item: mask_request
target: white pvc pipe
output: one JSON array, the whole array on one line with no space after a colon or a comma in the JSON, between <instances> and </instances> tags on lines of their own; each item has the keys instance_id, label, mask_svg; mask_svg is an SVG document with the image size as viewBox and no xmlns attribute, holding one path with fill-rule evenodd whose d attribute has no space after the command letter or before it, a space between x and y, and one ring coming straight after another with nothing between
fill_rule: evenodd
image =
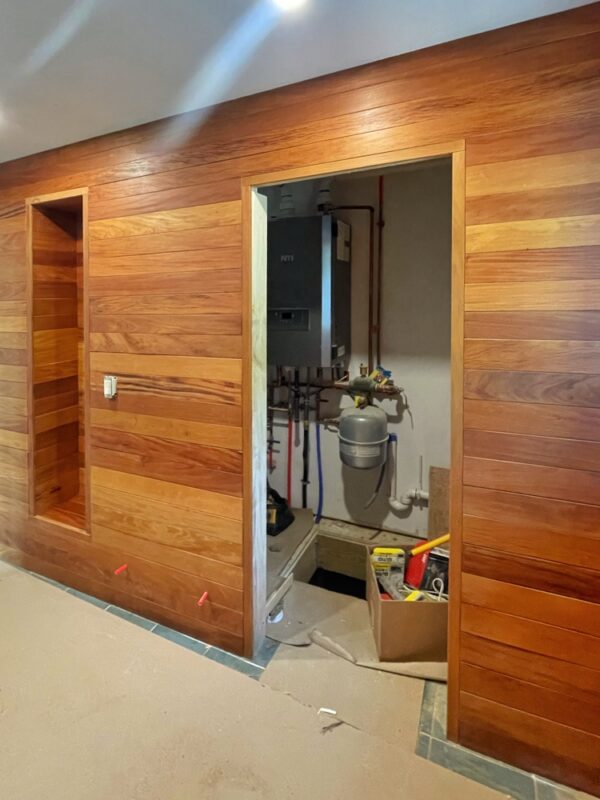
<instances>
[{"instance_id":1,"label":"white pvc pipe","mask_svg":"<svg viewBox=\"0 0 600 800\"><path fill-rule=\"evenodd\" d=\"M406 492L398 499L397 492L397 436L392 441L393 457L391 485L390 487L391 493L388 501L391 508L396 511L408 511L416 501L420 502L429 500L429 493L421 489L413 489Z\"/></svg>"}]
</instances>

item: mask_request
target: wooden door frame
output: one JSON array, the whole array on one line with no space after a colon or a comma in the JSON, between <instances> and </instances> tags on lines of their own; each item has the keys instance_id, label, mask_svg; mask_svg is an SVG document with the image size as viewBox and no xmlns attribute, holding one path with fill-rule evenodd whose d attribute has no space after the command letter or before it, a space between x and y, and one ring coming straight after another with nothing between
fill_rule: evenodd
<instances>
[{"instance_id":1,"label":"wooden door frame","mask_svg":"<svg viewBox=\"0 0 600 800\"><path fill-rule=\"evenodd\" d=\"M460 627L460 588L462 521L464 304L465 216L465 140L456 140L417 147L389 150L349 159L337 160L248 176L241 180L242 212L242 283L243 344L242 357L243 488L244 654L250 658L264 637L266 628L266 529L261 520L260 508L265 506L266 466L257 470L253 454L266 444L263 435L267 418L257 426L253 386L266 379L264 336L255 337L258 325L266 326L265 301L264 271L262 288L257 286L255 248L260 246L253 224L253 206L258 188L361 171L387 168L404 163L447 156L452 158L452 215L451 366L451 446L450 527L452 534L448 652L448 738L456 739L458 731L458 642Z\"/></svg>"},{"instance_id":2,"label":"wooden door frame","mask_svg":"<svg viewBox=\"0 0 600 800\"><path fill-rule=\"evenodd\" d=\"M33 360L33 245L32 212L33 206L80 197L82 204L82 228L83 332L85 376L84 403L84 418L86 429L84 438L86 531L77 531L77 535L90 535L91 521L90 440L87 429L89 422L90 388L89 305L89 255L88 210L89 188L83 187L46 194L32 196L25 199L26 227L26 267L27 271L26 290L27 341L28 347L27 370L28 434L28 506L30 518L35 516L35 488L34 457L35 449L33 371L34 367ZM59 526L68 532L70 528L52 520L45 520L46 524Z\"/></svg>"}]
</instances>

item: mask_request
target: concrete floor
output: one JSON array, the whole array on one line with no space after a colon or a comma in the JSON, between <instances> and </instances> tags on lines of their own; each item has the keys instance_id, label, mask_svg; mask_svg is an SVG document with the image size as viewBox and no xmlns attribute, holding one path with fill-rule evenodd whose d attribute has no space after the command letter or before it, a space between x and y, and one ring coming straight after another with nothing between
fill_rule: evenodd
<instances>
[{"instance_id":1,"label":"concrete floor","mask_svg":"<svg viewBox=\"0 0 600 800\"><path fill-rule=\"evenodd\" d=\"M380 733L372 712L343 719L352 696L347 690L333 699L342 709L334 720L310 704L328 696L323 686L312 698L297 698L214 661L81 600L30 575L0 563L0 724L1 728L0 767L3 797L25 800L200 800L221 800L303 798L335 800L397 795L417 800L486 800L505 796L420 758L412 752L417 732L407 720L418 711L414 685L409 691L401 730L406 746L398 745L389 726Z\"/></svg>"}]
</instances>

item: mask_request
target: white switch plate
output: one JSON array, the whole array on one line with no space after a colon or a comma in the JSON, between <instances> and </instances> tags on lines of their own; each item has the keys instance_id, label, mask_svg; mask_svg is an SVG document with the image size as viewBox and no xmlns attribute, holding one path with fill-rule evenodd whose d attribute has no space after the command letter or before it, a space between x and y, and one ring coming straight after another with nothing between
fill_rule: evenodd
<instances>
[{"instance_id":1,"label":"white switch plate","mask_svg":"<svg viewBox=\"0 0 600 800\"><path fill-rule=\"evenodd\" d=\"M112 375L105 375L103 381L104 397L108 399L112 399L116 396L117 392L117 377Z\"/></svg>"}]
</instances>

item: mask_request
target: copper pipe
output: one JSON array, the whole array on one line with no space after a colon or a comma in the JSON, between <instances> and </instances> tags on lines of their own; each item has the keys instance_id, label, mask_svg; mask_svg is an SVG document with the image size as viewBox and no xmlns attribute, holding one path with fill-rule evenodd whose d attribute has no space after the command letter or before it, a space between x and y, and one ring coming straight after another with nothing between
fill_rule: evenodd
<instances>
[{"instance_id":1,"label":"copper pipe","mask_svg":"<svg viewBox=\"0 0 600 800\"><path fill-rule=\"evenodd\" d=\"M376 320L375 326L376 336L376 345L377 365L381 364L382 360L381 353L381 330L382 326L381 319L382 277L383 271L382 267L383 257L383 229L385 225L384 214L384 178L381 174L379 177L378 208L378 252L377 275L377 287Z\"/></svg>"}]
</instances>

